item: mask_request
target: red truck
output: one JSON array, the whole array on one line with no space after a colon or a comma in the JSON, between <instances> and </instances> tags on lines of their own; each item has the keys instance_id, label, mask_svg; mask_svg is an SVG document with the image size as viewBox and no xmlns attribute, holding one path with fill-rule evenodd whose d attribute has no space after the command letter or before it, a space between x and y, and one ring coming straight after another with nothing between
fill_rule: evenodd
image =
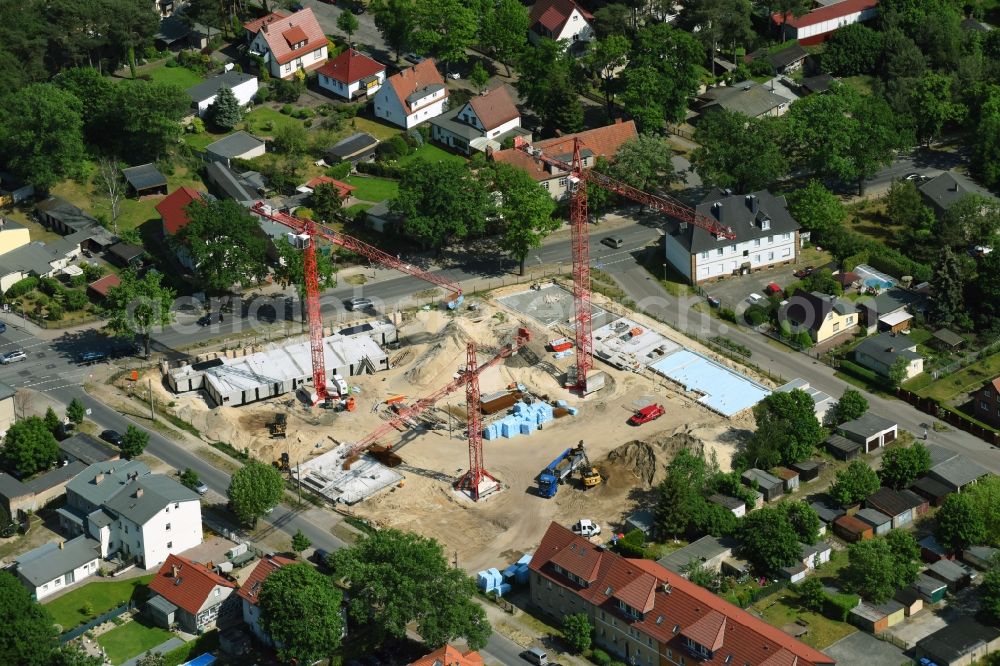
<instances>
[{"instance_id":1,"label":"red truck","mask_svg":"<svg viewBox=\"0 0 1000 666\"><path fill-rule=\"evenodd\" d=\"M664 415L665 411L664 407L658 404L651 404L637 411L629 420L629 424L636 426L650 422Z\"/></svg>"}]
</instances>

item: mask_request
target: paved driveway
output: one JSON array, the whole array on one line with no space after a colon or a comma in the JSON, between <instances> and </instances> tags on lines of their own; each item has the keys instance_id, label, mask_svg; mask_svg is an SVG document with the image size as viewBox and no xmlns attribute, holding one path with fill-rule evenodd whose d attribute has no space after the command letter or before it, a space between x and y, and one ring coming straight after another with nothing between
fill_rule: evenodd
<instances>
[{"instance_id":1,"label":"paved driveway","mask_svg":"<svg viewBox=\"0 0 1000 666\"><path fill-rule=\"evenodd\" d=\"M727 277L717 282L702 285L707 293L720 299L723 307L734 309L743 302L750 293L757 293L765 297L764 287L773 281L783 288L795 280L793 272L801 267L796 263L746 275Z\"/></svg>"},{"instance_id":2,"label":"paved driveway","mask_svg":"<svg viewBox=\"0 0 1000 666\"><path fill-rule=\"evenodd\" d=\"M839 664L850 665L896 666L912 662L902 650L887 642L882 641L863 631L857 631L824 650L827 655L835 659Z\"/></svg>"}]
</instances>

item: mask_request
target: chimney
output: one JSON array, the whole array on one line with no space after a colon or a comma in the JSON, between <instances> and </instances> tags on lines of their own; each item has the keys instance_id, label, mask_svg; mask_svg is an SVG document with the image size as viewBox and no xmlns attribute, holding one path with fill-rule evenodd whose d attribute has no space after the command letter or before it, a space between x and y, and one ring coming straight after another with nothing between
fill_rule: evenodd
<instances>
[{"instance_id":1,"label":"chimney","mask_svg":"<svg viewBox=\"0 0 1000 666\"><path fill-rule=\"evenodd\" d=\"M723 221L723 203L718 201L712 204L712 210L713 214L719 222Z\"/></svg>"},{"instance_id":2,"label":"chimney","mask_svg":"<svg viewBox=\"0 0 1000 666\"><path fill-rule=\"evenodd\" d=\"M619 125L623 122L621 117L619 117L615 119L615 125Z\"/></svg>"},{"instance_id":3,"label":"chimney","mask_svg":"<svg viewBox=\"0 0 1000 666\"><path fill-rule=\"evenodd\" d=\"M755 217L759 209L759 200L757 196L752 194L748 194L745 198L746 204L748 208Z\"/></svg>"},{"instance_id":4,"label":"chimney","mask_svg":"<svg viewBox=\"0 0 1000 666\"><path fill-rule=\"evenodd\" d=\"M178 565L174 564L171 567L171 577L176 578L179 576L180 568Z\"/></svg>"},{"instance_id":5,"label":"chimney","mask_svg":"<svg viewBox=\"0 0 1000 666\"><path fill-rule=\"evenodd\" d=\"M893 353L895 352L895 348L893 346L889 346L886 351L889 353Z\"/></svg>"},{"instance_id":6,"label":"chimney","mask_svg":"<svg viewBox=\"0 0 1000 666\"><path fill-rule=\"evenodd\" d=\"M143 489L140 487L136 489L134 496L136 498L141 498L143 495Z\"/></svg>"},{"instance_id":7,"label":"chimney","mask_svg":"<svg viewBox=\"0 0 1000 666\"><path fill-rule=\"evenodd\" d=\"M95 485L99 484L104 480L105 476L104 472L99 472L101 473L96 474L93 481Z\"/></svg>"}]
</instances>

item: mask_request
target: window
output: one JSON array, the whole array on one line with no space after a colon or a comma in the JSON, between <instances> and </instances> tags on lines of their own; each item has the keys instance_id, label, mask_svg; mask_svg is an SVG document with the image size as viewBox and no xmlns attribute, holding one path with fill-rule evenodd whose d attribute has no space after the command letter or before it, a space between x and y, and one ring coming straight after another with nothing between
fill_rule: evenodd
<instances>
[{"instance_id":1,"label":"window","mask_svg":"<svg viewBox=\"0 0 1000 666\"><path fill-rule=\"evenodd\" d=\"M734 244L730 246L730 250L735 253L737 250L737 246Z\"/></svg>"},{"instance_id":2,"label":"window","mask_svg":"<svg viewBox=\"0 0 1000 666\"><path fill-rule=\"evenodd\" d=\"M703 259L708 259L709 257L709 253L708 251L704 251L700 253L700 258Z\"/></svg>"},{"instance_id":3,"label":"window","mask_svg":"<svg viewBox=\"0 0 1000 666\"><path fill-rule=\"evenodd\" d=\"M314 51L313 56L314 61L320 59L322 55L322 49L317 49L319 50Z\"/></svg>"},{"instance_id":4,"label":"window","mask_svg":"<svg viewBox=\"0 0 1000 666\"><path fill-rule=\"evenodd\" d=\"M791 253L791 249L786 247L783 251L782 256L785 257L789 257Z\"/></svg>"},{"instance_id":5,"label":"window","mask_svg":"<svg viewBox=\"0 0 1000 666\"><path fill-rule=\"evenodd\" d=\"M559 179L558 183L560 187L565 187L567 184L567 177L563 177Z\"/></svg>"},{"instance_id":6,"label":"window","mask_svg":"<svg viewBox=\"0 0 1000 666\"><path fill-rule=\"evenodd\" d=\"M717 256L722 256L724 253L724 248L718 248L717 251Z\"/></svg>"},{"instance_id":7,"label":"window","mask_svg":"<svg viewBox=\"0 0 1000 666\"><path fill-rule=\"evenodd\" d=\"M981 408L988 411L989 410L989 406L987 402L983 401L982 403L981 401Z\"/></svg>"},{"instance_id":8,"label":"window","mask_svg":"<svg viewBox=\"0 0 1000 666\"><path fill-rule=\"evenodd\" d=\"M790 233L783 233L782 236L782 240L789 240L791 235Z\"/></svg>"},{"instance_id":9,"label":"window","mask_svg":"<svg viewBox=\"0 0 1000 666\"><path fill-rule=\"evenodd\" d=\"M773 236L768 236L767 242L769 243L767 244L772 244L773 242Z\"/></svg>"},{"instance_id":10,"label":"window","mask_svg":"<svg viewBox=\"0 0 1000 666\"><path fill-rule=\"evenodd\" d=\"M755 247L759 247L761 244L761 238L760 240L759 238L754 240L754 245Z\"/></svg>"},{"instance_id":11,"label":"window","mask_svg":"<svg viewBox=\"0 0 1000 666\"><path fill-rule=\"evenodd\" d=\"M550 184L548 181L544 181L543 180L542 185L544 189L549 190Z\"/></svg>"},{"instance_id":12,"label":"window","mask_svg":"<svg viewBox=\"0 0 1000 666\"><path fill-rule=\"evenodd\" d=\"M171 530L171 524L169 523L167 523L165 528L167 532Z\"/></svg>"},{"instance_id":13,"label":"window","mask_svg":"<svg viewBox=\"0 0 1000 666\"><path fill-rule=\"evenodd\" d=\"M217 586L214 591L214 595L217 597L220 596L221 592L219 588Z\"/></svg>"},{"instance_id":14,"label":"window","mask_svg":"<svg viewBox=\"0 0 1000 666\"><path fill-rule=\"evenodd\" d=\"M172 548L172 540L171 542L167 542L167 547L168 549Z\"/></svg>"},{"instance_id":15,"label":"window","mask_svg":"<svg viewBox=\"0 0 1000 666\"><path fill-rule=\"evenodd\" d=\"M755 254L754 257L753 262L756 263L760 263L761 259L761 255L759 254Z\"/></svg>"},{"instance_id":16,"label":"window","mask_svg":"<svg viewBox=\"0 0 1000 666\"><path fill-rule=\"evenodd\" d=\"M846 324L849 325L853 325L854 321L854 317L855 316L851 315L846 317Z\"/></svg>"},{"instance_id":17,"label":"window","mask_svg":"<svg viewBox=\"0 0 1000 666\"><path fill-rule=\"evenodd\" d=\"M833 328L833 332L838 332L840 329L840 324L838 323L834 323Z\"/></svg>"},{"instance_id":18,"label":"window","mask_svg":"<svg viewBox=\"0 0 1000 666\"><path fill-rule=\"evenodd\" d=\"M774 257L774 253L773 251L768 253L768 261L773 261Z\"/></svg>"}]
</instances>

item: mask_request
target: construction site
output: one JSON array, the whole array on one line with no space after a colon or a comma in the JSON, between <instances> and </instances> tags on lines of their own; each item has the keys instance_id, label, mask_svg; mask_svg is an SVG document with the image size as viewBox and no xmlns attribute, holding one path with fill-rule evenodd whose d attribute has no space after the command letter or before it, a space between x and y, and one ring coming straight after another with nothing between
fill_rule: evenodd
<instances>
[{"instance_id":1,"label":"construction site","mask_svg":"<svg viewBox=\"0 0 1000 666\"><path fill-rule=\"evenodd\" d=\"M581 171L578 145L572 166L531 152L536 159L553 161L576 177L571 208L574 260L572 282L512 286L467 302L459 287L331 229L258 204L251 211L290 228L304 256L310 334L259 348L204 354L187 366L160 369L163 381L154 382L178 415L211 441L220 441L282 469L305 488L382 526L400 527L436 538L470 571L490 564L497 556L532 548L552 519L568 525L585 518L618 527L637 505L648 501L675 452L684 447L700 447L724 468L753 426L752 406L772 390L768 383L642 314L622 312L620 306L590 292L585 192L581 179L600 178L599 185L696 224L712 225L681 205ZM441 307L398 311L390 322L377 316L336 332L325 327L320 315L314 240L321 238L445 289ZM722 238L732 230L712 228Z\"/></svg>"}]
</instances>

